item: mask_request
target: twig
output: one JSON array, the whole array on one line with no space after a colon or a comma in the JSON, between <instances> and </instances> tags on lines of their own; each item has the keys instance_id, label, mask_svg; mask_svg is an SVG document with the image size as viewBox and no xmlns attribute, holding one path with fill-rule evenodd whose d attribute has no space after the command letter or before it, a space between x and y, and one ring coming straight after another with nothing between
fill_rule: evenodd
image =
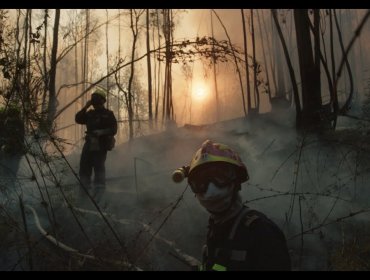
<instances>
[{"instance_id":1,"label":"twig","mask_svg":"<svg viewBox=\"0 0 370 280\"><path fill-rule=\"evenodd\" d=\"M272 145L276 139L273 139L271 142L264 150L261 154L260 156L264 156L263 155Z\"/></svg>"},{"instance_id":2,"label":"twig","mask_svg":"<svg viewBox=\"0 0 370 280\"><path fill-rule=\"evenodd\" d=\"M300 218L301 232L303 232L303 224L302 213L302 209L301 204L302 196L299 196L299 214ZM304 239L302 234L301 239L301 244L299 260L299 267L301 267L303 254Z\"/></svg>"},{"instance_id":3,"label":"twig","mask_svg":"<svg viewBox=\"0 0 370 280\"><path fill-rule=\"evenodd\" d=\"M135 181L134 179L135 183L136 194L137 202L139 198L138 195L138 188L137 179L136 164L136 160L137 160L135 156L134 161L134 177Z\"/></svg>"},{"instance_id":4,"label":"twig","mask_svg":"<svg viewBox=\"0 0 370 280\"><path fill-rule=\"evenodd\" d=\"M294 188L293 189L293 193L295 193L297 188L298 177L299 171L299 166L301 158L305 140L306 134L304 134L302 139L299 151L298 158L296 162L296 169L294 173L293 184ZM291 201L288 212L289 214L288 218L288 222L290 222L293 214L294 208L295 199L295 195L294 194L291 198Z\"/></svg>"},{"instance_id":5,"label":"twig","mask_svg":"<svg viewBox=\"0 0 370 280\"><path fill-rule=\"evenodd\" d=\"M155 237L167 221L177 207L180 202L183 198L183 196L188 187L188 184L173 206L170 212L165 218L158 228L154 233L152 236L152 237L147 243L138 255L133 263L134 264L136 264L138 260L142 257L143 254L146 250Z\"/></svg>"},{"instance_id":6,"label":"twig","mask_svg":"<svg viewBox=\"0 0 370 280\"><path fill-rule=\"evenodd\" d=\"M22 218L24 227L25 237L28 249L29 254L29 258L28 258L30 270L32 271L33 269L32 253L30 244L30 240L28 230L27 223L25 215L24 206L21 196L19 196L19 202L22 215Z\"/></svg>"},{"instance_id":7,"label":"twig","mask_svg":"<svg viewBox=\"0 0 370 280\"><path fill-rule=\"evenodd\" d=\"M341 217L334 220L326 223L322 223L318 225L294 235L288 238L287 240L291 240L295 238L304 234L312 233L318 229L335 223L340 222L344 220L352 217L363 213L370 212L370 208L366 208L355 212L353 212L350 213L346 216Z\"/></svg>"},{"instance_id":8,"label":"twig","mask_svg":"<svg viewBox=\"0 0 370 280\"><path fill-rule=\"evenodd\" d=\"M104 221L123 250L127 257L129 261L131 261L130 260L126 246L125 246L112 226L103 214L100 208L94 199L90 194L84 185L80 180L80 179L59 147L55 142L54 138L49 134L50 139L68 166L75 177L78 181L80 185L84 190L87 195L96 208L97 210L101 215ZM60 190L66 202L71 210L71 214L72 213L74 217L75 215L72 208L73 208L69 201L67 199L61 187L57 188ZM85 236L88 238L82 226L76 216L75 218ZM90 240L90 244L93 245L91 242ZM55 175L52 172L53 176Z\"/></svg>"}]
</instances>

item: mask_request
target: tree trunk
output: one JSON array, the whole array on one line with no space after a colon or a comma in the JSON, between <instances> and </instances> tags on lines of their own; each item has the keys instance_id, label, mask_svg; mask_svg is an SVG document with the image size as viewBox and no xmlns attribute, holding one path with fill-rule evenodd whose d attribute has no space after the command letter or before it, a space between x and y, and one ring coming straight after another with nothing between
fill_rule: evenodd
<instances>
[{"instance_id":1,"label":"tree trunk","mask_svg":"<svg viewBox=\"0 0 370 280\"><path fill-rule=\"evenodd\" d=\"M245 20L244 9L241 9L242 20L243 28L243 36L244 52L246 75L247 94L248 109L248 113L251 112L251 96L250 85L249 70L248 57L247 40L246 25Z\"/></svg>"},{"instance_id":2,"label":"tree trunk","mask_svg":"<svg viewBox=\"0 0 370 280\"><path fill-rule=\"evenodd\" d=\"M257 71L257 64L256 57L255 42L254 23L253 9L251 9L251 25L252 41L253 61L253 65L254 81L254 85L255 103L255 107L257 113L259 111L260 101L259 90L258 86Z\"/></svg>"},{"instance_id":3,"label":"tree trunk","mask_svg":"<svg viewBox=\"0 0 370 280\"><path fill-rule=\"evenodd\" d=\"M135 64L136 63L131 63L131 70L128 85L128 102L127 107L128 111L129 127L129 138L130 142L132 140L134 136L133 119L134 115L133 108L133 96L132 87L135 70L134 66ZM131 61L134 61L135 57L135 54L137 38L138 33L137 28L137 23L138 19L134 13L133 9L130 9L130 27L132 32L133 38L131 53ZM135 25L134 22L134 16L135 18Z\"/></svg>"},{"instance_id":4,"label":"tree trunk","mask_svg":"<svg viewBox=\"0 0 370 280\"><path fill-rule=\"evenodd\" d=\"M272 9L271 12L277 29L278 33L283 49L286 60L288 67L291 80L292 84L294 98L296 110L296 125L298 128L301 127L302 112L301 107L298 88L296 79L294 71L292 64L283 35L277 18L277 14L276 9Z\"/></svg>"},{"instance_id":5,"label":"tree trunk","mask_svg":"<svg viewBox=\"0 0 370 280\"><path fill-rule=\"evenodd\" d=\"M263 57L264 61L264 65L266 76L267 82L267 86L269 99L271 102L271 94L270 83L268 71L267 65L267 61L265 51L265 45L264 43L262 30L260 18L259 12L257 9L257 17L259 29L260 37L261 44Z\"/></svg>"},{"instance_id":6,"label":"tree trunk","mask_svg":"<svg viewBox=\"0 0 370 280\"><path fill-rule=\"evenodd\" d=\"M45 9L44 18L44 38L43 43L44 47L43 54L43 59L44 83L44 92L43 96L42 109L45 110L46 110L46 98L48 87L48 79L47 60L47 39L48 19L48 9Z\"/></svg>"},{"instance_id":7,"label":"tree trunk","mask_svg":"<svg viewBox=\"0 0 370 280\"><path fill-rule=\"evenodd\" d=\"M149 121L149 125L151 129L152 127L152 118L153 120L152 111L152 81L151 64L150 47L150 43L149 14L149 9L147 9L146 12L146 29L147 27L146 39L147 53L148 53L147 57L147 61L148 81L148 107Z\"/></svg>"},{"instance_id":8,"label":"tree trunk","mask_svg":"<svg viewBox=\"0 0 370 280\"><path fill-rule=\"evenodd\" d=\"M317 126L320 122L319 114L321 107L321 98L320 75L320 71L317 71L317 66L314 59L309 24L308 9L294 9L294 18L295 22L297 43L302 89L302 102L303 106L302 113L302 125L305 127Z\"/></svg>"},{"instance_id":9,"label":"tree trunk","mask_svg":"<svg viewBox=\"0 0 370 280\"><path fill-rule=\"evenodd\" d=\"M274 52L273 50L275 63L276 85L276 93L275 97L279 99L281 99L285 98L285 94L286 90L285 85L284 72L282 62L283 62L282 58L282 54L281 45L275 35L273 38L273 46ZM278 21L278 16L277 19ZM280 22L279 25L280 27Z\"/></svg>"},{"instance_id":10,"label":"tree trunk","mask_svg":"<svg viewBox=\"0 0 370 280\"><path fill-rule=\"evenodd\" d=\"M172 95L172 49L171 45L172 41L172 18L171 14L172 14L170 9L164 9L163 14L164 18L163 27L164 36L165 40L166 51L165 60L166 58L165 65L165 81L163 101L164 111L164 119L166 122L172 120L173 118Z\"/></svg>"},{"instance_id":11,"label":"tree trunk","mask_svg":"<svg viewBox=\"0 0 370 280\"><path fill-rule=\"evenodd\" d=\"M56 68L57 64L56 60L57 58L58 42L59 27L60 17L60 9L56 9L55 14L54 28L53 35L53 42L51 54L50 67L49 93L48 117L48 128L50 131L56 112L57 103L56 94Z\"/></svg>"},{"instance_id":12,"label":"tree trunk","mask_svg":"<svg viewBox=\"0 0 370 280\"><path fill-rule=\"evenodd\" d=\"M157 78L156 98L155 103L155 118L156 126L158 125L159 109L159 100L161 81L161 63L162 62L158 61ZM158 44L158 49L161 45L161 42L159 16L159 11L157 8L156 13L157 32ZM161 52L159 48L158 53L158 55L159 57Z\"/></svg>"},{"instance_id":13,"label":"tree trunk","mask_svg":"<svg viewBox=\"0 0 370 280\"><path fill-rule=\"evenodd\" d=\"M212 44L212 50L213 68L213 74L215 90L216 111L216 120L217 122L220 120L219 103L218 87L217 83L216 64L216 60L214 50L214 44ZM213 18L212 11L210 12L211 18L211 35L214 40Z\"/></svg>"},{"instance_id":14,"label":"tree trunk","mask_svg":"<svg viewBox=\"0 0 370 280\"><path fill-rule=\"evenodd\" d=\"M108 9L106 9L106 31L105 29L106 37L106 63L107 75L109 72L109 39L108 33L109 25ZM110 100L110 92L109 77L107 77L106 81L107 99L106 105L109 110Z\"/></svg>"}]
</instances>

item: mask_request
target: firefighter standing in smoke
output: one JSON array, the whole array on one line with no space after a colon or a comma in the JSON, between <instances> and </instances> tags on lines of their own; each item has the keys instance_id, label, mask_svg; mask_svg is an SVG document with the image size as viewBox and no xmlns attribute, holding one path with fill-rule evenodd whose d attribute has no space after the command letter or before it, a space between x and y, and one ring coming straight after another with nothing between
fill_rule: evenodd
<instances>
[{"instance_id":1,"label":"firefighter standing in smoke","mask_svg":"<svg viewBox=\"0 0 370 280\"><path fill-rule=\"evenodd\" d=\"M0 175L0 183L10 187L14 187L15 183L20 161L26 150L24 145L25 129L21 113L21 109L14 102L4 107L0 108Z\"/></svg>"},{"instance_id":2,"label":"firefighter standing in smoke","mask_svg":"<svg viewBox=\"0 0 370 280\"><path fill-rule=\"evenodd\" d=\"M82 183L85 187L90 188L92 172L94 169L94 185L98 188L105 188L105 162L107 154L107 151L112 149L114 145L114 136L117 132L117 122L113 112L105 108L106 96L105 91L99 89L92 93L91 98L81 110L76 114L75 119L76 123L86 125L87 128L85 140L86 140L81 154L79 175ZM94 109L87 111L91 104Z\"/></svg>"},{"instance_id":3,"label":"firefighter standing in smoke","mask_svg":"<svg viewBox=\"0 0 370 280\"><path fill-rule=\"evenodd\" d=\"M242 183L249 179L247 169L237 153L225 145L207 140L195 154L189 166L181 168L174 172L173 179L178 182L184 177L188 177L188 182L200 203L210 214L206 244L203 249L203 260L200 270L224 271L229 270L291 270L291 264L285 237L277 225L260 212L251 209L242 203L242 199L239 193Z\"/></svg>"}]
</instances>

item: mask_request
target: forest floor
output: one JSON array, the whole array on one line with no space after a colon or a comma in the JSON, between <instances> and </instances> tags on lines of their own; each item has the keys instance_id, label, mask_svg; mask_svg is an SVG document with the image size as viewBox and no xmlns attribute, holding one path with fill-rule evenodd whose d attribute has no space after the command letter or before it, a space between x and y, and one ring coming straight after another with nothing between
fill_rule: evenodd
<instances>
[{"instance_id":1,"label":"forest floor","mask_svg":"<svg viewBox=\"0 0 370 280\"><path fill-rule=\"evenodd\" d=\"M0 228L0 270L128 270L122 261L129 261L142 270L189 270L189 259L201 260L201 251L207 228L208 213L199 205L184 181L179 184L172 182L171 177L173 170L189 163L193 154L206 139L227 144L239 152L249 171L250 180L242 186L241 195L250 207L263 212L280 226L286 235L292 259L293 270L368 270L370 261L369 215L370 207L370 191L368 183L370 178L370 135L366 129L343 126L334 131L319 135L307 133L297 133L291 116L268 113L248 120L241 118L203 126L186 125L178 128L174 127L164 132L137 138L133 142L120 144L107 157L107 189L101 193L91 189L90 196L79 187L73 175L64 164L56 164L61 186L56 188L51 181L46 180L49 192L41 191L48 199L43 202L34 182L23 183L21 197L24 204L27 234L17 193L6 208L8 215L1 215ZM77 172L79 156L79 152L68 156L69 163ZM40 225L50 237L55 237L56 245L40 233ZM39 222L39 227L35 216L29 205L36 211ZM27 167L20 170L27 174Z\"/></svg>"}]
</instances>

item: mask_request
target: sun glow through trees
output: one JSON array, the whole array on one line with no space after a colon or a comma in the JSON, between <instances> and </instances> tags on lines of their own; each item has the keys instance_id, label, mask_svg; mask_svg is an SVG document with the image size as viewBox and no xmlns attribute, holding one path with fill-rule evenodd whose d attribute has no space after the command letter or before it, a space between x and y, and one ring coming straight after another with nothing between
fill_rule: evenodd
<instances>
[{"instance_id":1,"label":"sun glow through trees","mask_svg":"<svg viewBox=\"0 0 370 280\"><path fill-rule=\"evenodd\" d=\"M200 82L194 84L192 93L193 97L196 101L202 101L208 97L209 91L206 85Z\"/></svg>"}]
</instances>

